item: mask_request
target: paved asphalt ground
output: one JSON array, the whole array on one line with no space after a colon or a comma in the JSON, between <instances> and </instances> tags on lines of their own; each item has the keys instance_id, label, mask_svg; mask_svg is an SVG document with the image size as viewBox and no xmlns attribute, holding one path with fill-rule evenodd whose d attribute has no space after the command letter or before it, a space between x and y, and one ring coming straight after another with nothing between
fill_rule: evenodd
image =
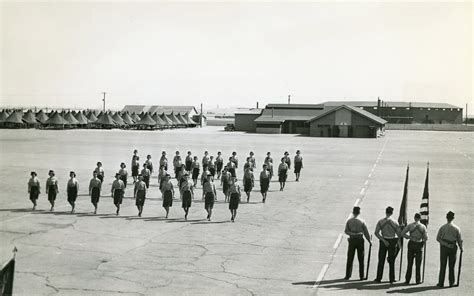
<instances>
[{"instance_id":1,"label":"paved asphalt ground","mask_svg":"<svg viewBox=\"0 0 474 296\"><path fill-rule=\"evenodd\" d=\"M474 259L473 251L474 133L387 131L386 136L378 139L313 138L290 135L263 135L221 131L221 127L208 127L203 129L172 130L160 132L81 130L62 131L0 130L0 259L5 263L11 256L14 245L18 248L14 293L18 295L197 295L361 295L421 293L427 295L467 295L474 289L473 272ZM130 165L132 152L136 147L142 160L151 153L157 165L161 150L167 150L170 160L177 149L183 154L189 149L201 158L205 149L214 155L220 149L225 157L235 150L241 163L237 176L242 176L243 163L250 150L255 152L259 170L266 152L271 151L276 162L286 149L293 156L297 148L302 151L304 165L300 182L295 182L292 171L285 191L281 192L275 179L271 184L266 204L262 204L258 186L252 191L251 202L240 205L235 223L231 223L228 207L218 186L218 199L212 221L207 223L199 188L187 222L177 199L171 209L169 219L165 219L155 174L145 205L143 217L139 218L132 197L132 188L128 186L120 217L114 215L115 209L109 192L113 176L122 161ZM422 285L389 284L387 263L382 284L374 284L377 260L378 241L374 239L369 277L369 281L343 281L348 240L343 233L345 222L355 203L361 206L362 214L372 234L377 220L383 217L385 206L393 205L397 218L402 195L406 166L410 162L408 215L410 221L419 207L423 190L427 161L430 161L430 218L425 281ZM449 209L456 213L455 223L461 227L465 245L461 287L440 290L436 288L439 265L439 247L435 240L438 228L445 222L445 214ZM87 188L95 162L103 161L106 174L98 215L93 215ZM55 169L60 191L55 212L50 214L44 187L48 169ZM69 170L76 171L81 187L75 214L70 215L65 190ZM31 169L37 171L43 187L37 211L31 212L26 186ZM402 282L406 264L406 251L404 255Z\"/></svg>"}]
</instances>

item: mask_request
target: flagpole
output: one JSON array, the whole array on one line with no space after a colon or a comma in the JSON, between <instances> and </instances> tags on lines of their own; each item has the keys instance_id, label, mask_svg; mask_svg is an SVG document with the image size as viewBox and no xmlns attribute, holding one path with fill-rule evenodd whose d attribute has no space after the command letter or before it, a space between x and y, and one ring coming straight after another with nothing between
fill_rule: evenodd
<instances>
[{"instance_id":1,"label":"flagpole","mask_svg":"<svg viewBox=\"0 0 474 296\"><path fill-rule=\"evenodd\" d=\"M424 281L425 273L426 257L426 242L424 242L424 249L423 262L422 277L421 283L425 282Z\"/></svg>"},{"instance_id":2,"label":"flagpole","mask_svg":"<svg viewBox=\"0 0 474 296\"><path fill-rule=\"evenodd\" d=\"M402 237L399 241L401 245L400 248L401 249L400 252L400 259L399 276L399 282L401 279L402 268L403 258L403 240Z\"/></svg>"},{"instance_id":3,"label":"flagpole","mask_svg":"<svg viewBox=\"0 0 474 296\"><path fill-rule=\"evenodd\" d=\"M409 162L407 165L406 175L403 194L398 220L399 227L402 229L407 225L407 203L408 191L409 169ZM403 259L403 237L399 236L400 252L401 250L400 259L399 278L399 282L401 280L401 276ZM395 260L396 258L392 259Z\"/></svg>"}]
</instances>

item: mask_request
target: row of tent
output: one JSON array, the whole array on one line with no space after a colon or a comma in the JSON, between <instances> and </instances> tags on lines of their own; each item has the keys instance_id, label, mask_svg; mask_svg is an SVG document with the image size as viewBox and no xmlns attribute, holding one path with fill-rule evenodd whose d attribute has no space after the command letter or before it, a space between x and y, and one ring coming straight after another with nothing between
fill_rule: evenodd
<instances>
[{"instance_id":1,"label":"row of tent","mask_svg":"<svg viewBox=\"0 0 474 296\"><path fill-rule=\"evenodd\" d=\"M124 112L98 112L93 110L89 111L64 111L60 112L54 111L47 113L42 110L36 113L31 110L24 112L20 110L2 110L0 113L0 127L7 128L48 128L52 129L75 128L104 128L153 129L195 127L198 125L189 115L189 113L173 113L167 114L163 113L159 114L157 113L151 114L147 112L143 112L139 114Z\"/></svg>"}]
</instances>

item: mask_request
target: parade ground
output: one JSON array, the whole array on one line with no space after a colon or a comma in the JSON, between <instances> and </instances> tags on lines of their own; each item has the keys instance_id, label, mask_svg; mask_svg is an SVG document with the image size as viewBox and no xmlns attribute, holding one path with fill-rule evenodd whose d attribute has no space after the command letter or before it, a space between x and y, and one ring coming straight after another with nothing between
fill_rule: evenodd
<instances>
[{"instance_id":1,"label":"parade ground","mask_svg":"<svg viewBox=\"0 0 474 296\"><path fill-rule=\"evenodd\" d=\"M222 127L156 131L90 130L0 130L0 257L3 265L13 256L12 249L17 247L14 294L19 295L360 295L401 294L417 293L428 295L470 295L474 289L473 223L474 165L474 134L458 132L386 131L385 136L377 139L319 138L283 134L277 135L224 132ZM133 196L133 185L127 187L120 215L116 216L110 192L111 184L121 162L125 162L129 171L133 149L138 149L141 164L150 153L157 169L161 151L166 150L171 162L176 149L184 156L188 149L201 160L205 149L215 156L220 150L226 159L235 150L240 163L237 172L240 183L246 156L253 150L257 160L256 180L267 151L271 152L276 166L286 150L293 159L296 149L301 150L304 164L299 183L290 170L285 190L280 192L277 177L272 180L266 203L262 203L257 180L248 204L240 203L235 223L231 223L228 204L224 203L221 184L216 181L218 196L211 221L207 221L199 184L186 222L179 198L175 200L166 220L156 174L152 178L142 217L138 217ZM358 262L356 258L352 280L344 281L347 245L344 227L354 205L358 205L372 235L377 221L385 216L385 207L394 206L394 219L398 218L407 164L410 165L408 192L408 221L412 223L414 213L419 210L425 179L427 162L429 162L430 216L424 284L403 285L407 262L404 252L401 282L388 283L388 263L381 283L374 283L379 243L374 235L368 281L357 281ZM449 210L455 212L455 222L460 228L465 243L460 287L440 289L436 287L439 268L439 245L436 241L437 232ZM97 216L92 214L93 208L88 195L88 185L97 161L104 164L105 178ZM44 187L49 169L54 169L60 186L54 213L50 211ZM80 187L75 214L71 214L66 198L66 184L71 170L76 172ZM32 213L26 187L31 171L36 171L42 187L37 209ZM398 256L396 267L397 281L399 264Z\"/></svg>"}]
</instances>

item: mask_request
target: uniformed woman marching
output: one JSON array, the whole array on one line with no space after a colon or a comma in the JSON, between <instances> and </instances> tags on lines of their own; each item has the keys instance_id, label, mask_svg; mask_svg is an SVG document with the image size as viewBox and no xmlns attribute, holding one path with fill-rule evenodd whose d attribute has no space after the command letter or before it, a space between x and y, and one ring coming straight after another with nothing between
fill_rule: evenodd
<instances>
[{"instance_id":1,"label":"uniformed woman marching","mask_svg":"<svg viewBox=\"0 0 474 296\"><path fill-rule=\"evenodd\" d=\"M120 178L123 182L126 189L127 184L128 172L126 169L126 167L125 163L122 162L120 166L119 175L120 173Z\"/></svg>"},{"instance_id":2,"label":"uniformed woman marching","mask_svg":"<svg viewBox=\"0 0 474 296\"><path fill-rule=\"evenodd\" d=\"M217 178L220 179L221 177L221 172L223 168L223 159L221 155L221 152L219 151L215 160L215 164L216 168Z\"/></svg>"},{"instance_id":3,"label":"uniformed woman marching","mask_svg":"<svg viewBox=\"0 0 474 296\"><path fill-rule=\"evenodd\" d=\"M237 179L234 177L230 179L229 190L230 197L229 204L229 209L231 213L231 221L234 222L236 215L241 196L240 187L237 183Z\"/></svg>"},{"instance_id":4,"label":"uniformed woman marching","mask_svg":"<svg viewBox=\"0 0 474 296\"><path fill-rule=\"evenodd\" d=\"M205 208L208 214L207 218L209 222L211 220L212 212L213 207L215 198L217 196L215 186L212 181L211 174L207 174L207 181L204 183L203 188L203 197L205 200Z\"/></svg>"},{"instance_id":5,"label":"uniformed woman marching","mask_svg":"<svg viewBox=\"0 0 474 296\"><path fill-rule=\"evenodd\" d=\"M143 169L141 170L141 174L143 178L144 183L145 182L147 190L149 188L149 184L151 175L151 172L149 168L148 167L147 163L144 163L143 165Z\"/></svg>"},{"instance_id":6,"label":"uniformed woman marching","mask_svg":"<svg viewBox=\"0 0 474 296\"><path fill-rule=\"evenodd\" d=\"M223 193L225 197L225 202L228 202L229 198L229 187L230 179L232 178L230 173L228 172L227 167L224 167L221 178L221 184L223 189Z\"/></svg>"},{"instance_id":7,"label":"uniformed woman marching","mask_svg":"<svg viewBox=\"0 0 474 296\"><path fill-rule=\"evenodd\" d=\"M138 210L138 216L141 217L145 200L146 196L147 188L146 184L143 180L143 176L139 174L138 178L138 182L135 183L134 190L134 196L136 201L136 205Z\"/></svg>"},{"instance_id":8,"label":"uniformed woman marching","mask_svg":"<svg viewBox=\"0 0 474 296\"><path fill-rule=\"evenodd\" d=\"M170 180L171 178L169 174L166 174L165 181L162 187L162 194L163 202L162 206L165 208L166 212L166 218L168 218L169 210L169 208L173 206L172 205L174 194L174 190L173 185Z\"/></svg>"},{"instance_id":9,"label":"uniformed woman marching","mask_svg":"<svg viewBox=\"0 0 474 296\"><path fill-rule=\"evenodd\" d=\"M68 180L67 187L67 199L70 204L72 208L71 210L71 214L74 213L75 209L75 201L76 201L79 189L79 184L76 178L76 176L75 172L71 171L70 174L70 179Z\"/></svg>"},{"instance_id":10,"label":"uniformed woman marching","mask_svg":"<svg viewBox=\"0 0 474 296\"><path fill-rule=\"evenodd\" d=\"M96 173L97 171L97 176L98 178L101 182L102 184L104 181L104 177L105 173L101 162L97 162L97 167L95 169Z\"/></svg>"},{"instance_id":11,"label":"uniformed woman marching","mask_svg":"<svg viewBox=\"0 0 474 296\"><path fill-rule=\"evenodd\" d=\"M247 203L249 203L250 195L251 192L254 186L254 175L252 170L249 166L248 168L246 168L244 173L243 180L244 190L247 196Z\"/></svg>"},{"instance_id":12,"label":"uniformed woman marching","mask_svg":"<svg viewBox=\"0 0 474 296\"><path fill-rule=\"evenodd\" d=\"M270 173L267 168L267 166L265 163L263 166L263 170L261 171L259 179L260 181L260 189L262 196L262 202L265 203L267 195L268 189L269 191L270 177Z\"/></svg>"},{"instance_id":13,"label":"uniformed woman marching","mask_svg":"<svg viewBox=\"0 0 474 296\"><path fill-rule=\"evenodd\" d=\"M37 177L37 176L36 172L33 171L30 173L31 177L28 182L28 189L29 197L32 203L33 203L33 207L32 210L34 211L36 208L37 204L37 200L39 196L40 192L40 183Z\"/></svg>"},{"instance_id":14,"label":"uniformed woman marching","mask_svg":"<svg viewBox=\"0 0 474 296\"><path fill-rule=\"evenodd\" d=\"M165 183L166 179L166 175L167 173L164 166L160 166L160 167L158 175L159 190L162 191L163 184Z\"/></svg>"},{"instance_id":15,"label":"uniformed woman marching","mask_svg":"<svg viewBox=\"0 0 474 296\"><path fill-rule=\"evenodd\" d=\"M89 194L91 197L91 203L93 204L94 208L94 214L98 213L97 212L97 209L100 196L102 182L98 179L98 175L96 171L93 172L93 177L90 181L89 188Z\"/></svg>"},{"instance_id":16,"label":"uniformed woman marching","mask_svg":"<svg viewBox=\"0 0 474 296\"><path fill-rule=\"evenodd\" d=\"M270 174L269 175L270 180L271 180L274 174L273 167L273 160L270 152L267 152L267 155L264 162L267 166L267 170L268 170Z\"/></svg>"},{"instance_id":17,"label":"uniformed woman marching","mask_svg":"<svg viewBox=\"0 0 474 296\"><path fill-rule=\"evenodd\" d=\"M214 180L216 172L216 169L214 161L214 157L212 156L211 155L208 163L208 169L211 175L212 175L212 179Z\"/></svg>"},{"instance_id":18,"label":"uniformed woman marching","mask_svg":"<svg viewBox=\"0 0 474 296\"><path fill-rule=\"evenodd\" d=\"M114 205L115 205L117 209L116 211L116 215L119 215L120 207L122 203L123 197L125 190L125 185L123 181L120 178L121 174L117 173L116 172L115 179L112 184L111 190L111 194L113 198Z\"/></svg>"},{"instance_id":19,"label":"uniformed woman marching","mask_svg":"<svg viewBox=\"0 0 474 296\"><path fill-rule=\"evenodd\" d=\"M299 181L300 173L300 172L303 167L303 159L300 154L300 150L297 150L294 159L294 171L296 178L297 183Z\"/></svg>"},{"instance_id":20,"label":"uniformed woman marching","mask_svg":"<svg viewBox=\"0 0 474 296\"><path fill-rule=\"evenodd\" d=\"M48 195L48 199L51 205L51 207L50 211L54 211L55 200L58 193L59 193L58 186L58 182L56 178L55 179L55 174L53 170L50 170L48 174L50 176L49 177L46 182L46 194Z\"/></svg>"},{"instance_id":21,"label":"uniformed woman marching","mask_svg":"<svg viewBox=\"0 0 474 296\"><path fill-rule=\"evenodd\" d=\"M280 185L280 191L284 191L282 190L284 189L287 177L288 165L285 161L285 157L281 158L281 162L278 168L278 173Z\"/></svg>"},{"instance_id":22,"label":"uniformed woman marching","mask_svg":"<svg viewBox=\"0 0 474 296\"><path fill-rule=\"evenodd\" d=\"M198 178L200 170L200 164L197 156L194 156L194 160L192 164L192 178L195 189L196 187Z\"/></svg>"},{"instance_id":23,"label":"uniformed woman marching","mask_svg":"<svg viewBox=\"0 0 474 296\"><path fill-rule=\"evenodd\" d=\"M194 194L193 190L193 186L189 183L188 179L189 175L190 174L186 173L183 176L183 181L181 182L180 193L182 201L182 207L185 213L185 220L187 220L187 218Z\"/></svg>"}]
</instances>

